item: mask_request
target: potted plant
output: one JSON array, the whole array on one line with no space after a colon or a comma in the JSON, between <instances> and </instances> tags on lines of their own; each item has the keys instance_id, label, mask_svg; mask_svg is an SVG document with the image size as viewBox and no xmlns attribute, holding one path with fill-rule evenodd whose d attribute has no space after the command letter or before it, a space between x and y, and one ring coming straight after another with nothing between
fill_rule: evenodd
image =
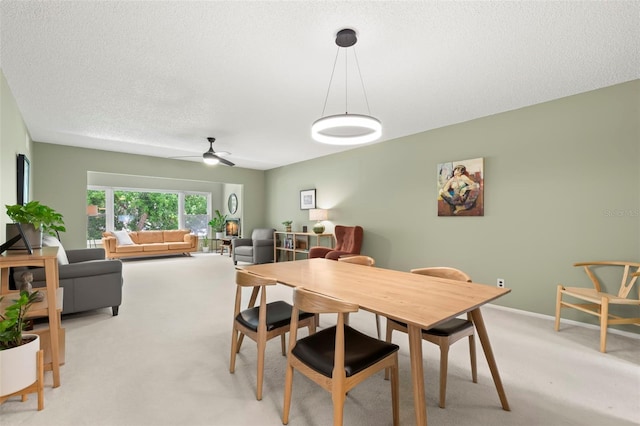
<instances>
[{"instance_id":1,"label":"potted plant","mask_svg":"<svg viewBox=\"0 0 640 426\"><path fill-rule=\"evenodd\" d=\"M291 232L292 228L291 226L293 222L292 220L285 220L287 221L283 221L282 223L285 227L286 232Z\"/></svg>"},{"instance_id":2,"label":"potted plant","mask_svg":"<svg viewBox=\"0 0 640 426\"><path fill-rule=\"evenodd\" d=\"M40 295L37 291L30 293L26 291L21 291L18 298L6 307L0 317L0 364L2 368L0 372L0 397L14 393L31 385L37 380L37 374L36 355L40 348L39 336L35 334L23 334L26 325L25 317L32 304L40 300ZM3 299L0 296L0 307Z\"/></svg>"},{"instance_id":3,"label":"potted plant","mask_svg":"<svg viewBox=\"0 0 640 426\"><path fill-rule=\"evenodd\" d=\"M215 216L208 223L212 228L215 233L216 231L216 239L222 239L224 236L224 232L226 221L227 215L223 215L219 210L215 210Z\"/></svg>"},{"instance_id":4,"label":"potted plant","mask_svg":"<svg viewBox=\"0 0 640 426\"><path fill-rule=\"evenodd\" d=\"M42 247L42 235L45 233L56 236L58 232L66 232L63 216L50 207L42 204L38 201L32 201L25 204L5 205L7 215L13 220L14 224L6 224L6 232L7 240L19 234L18 230L14 223L20 223L24 233L25 233L33 249ZM19 248L25 248L24 243L20 241L13 246Z\"/></svg>"}]
</instances>

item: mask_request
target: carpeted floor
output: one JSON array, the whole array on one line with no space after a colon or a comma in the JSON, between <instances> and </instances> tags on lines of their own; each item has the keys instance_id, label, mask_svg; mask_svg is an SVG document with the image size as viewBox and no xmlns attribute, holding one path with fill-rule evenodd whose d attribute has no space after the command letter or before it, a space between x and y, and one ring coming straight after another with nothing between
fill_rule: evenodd
<instances>
[{"instance_id":1,"label":"carpeted floor","mask_svg":"<svg viewBox=\"0 0 640 426\"><path fill-rule=\"evenodd\" d=\"M199 253L191 257L174 257L124 261L124 301L116 318L107 309L63 317L66 334L66 363L61 369L61 387L52 389L50 372L45 374L45 410L37 412L35 394L23 403L17 397L0 405L0 425L66 425L281 425L285 358L281 356L279 339L268 342L263 401L255 400L256 346L251 340L245 340L233 375L228 372L234 290L234 266L229 256ZM482 309L512 412L502 411L485 359L478 344L478 384L471 383L467 341L455 343L450 352L446 410L437 407L439 351L435 345L423 342L429 425L534 425L619 426L640 424L640 340L610 333L607 354L598 352L598 330L564 323L559 334L553 331L553 320L489 306ZM344 425L391 425L390 387L380 373L361 384L347 395ZM321 426L332 424L332 405L329 393L296 373L290 425ZM401 425L415 425L411 385L407 336L396 332L394 342L400 345ZM363 311L351 316L351 325L375 336L374 315ZM268 298L291 300L291 289L275 285ZM330 325L331 316L322 315L321 326Z\"/></svg>"}]
</instances>

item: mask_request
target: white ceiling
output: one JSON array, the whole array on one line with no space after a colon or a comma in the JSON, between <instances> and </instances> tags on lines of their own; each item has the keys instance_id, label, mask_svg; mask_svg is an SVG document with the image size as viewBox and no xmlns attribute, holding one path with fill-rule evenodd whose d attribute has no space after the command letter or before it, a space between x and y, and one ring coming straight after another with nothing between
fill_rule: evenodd
<instances>
[{"instance_id":1,"label":"white ceiling","mask_svg":"<svg viewBox=\"0 0 640 426\"><path fill-rule=\"evenodd\" d=\"M640 2L550 2L270 1L138 1L1 1L1 41L0 64L34 141L162 157L192 155L195 162L208 147L205 137L216 136L215 150L232 152L228 158L241 167L265 170L349 149L315 143L310 137L310 123L320 118L337 48L333 40L338 29L354 28L360 37L356 49L372 114L383 122L383 141L640 78ZM325 115L344 113L344 92L335 81L343 81L338 69ZM367 113L357 80L349 102L349 113Z\"/></svg>"}]
</instances>

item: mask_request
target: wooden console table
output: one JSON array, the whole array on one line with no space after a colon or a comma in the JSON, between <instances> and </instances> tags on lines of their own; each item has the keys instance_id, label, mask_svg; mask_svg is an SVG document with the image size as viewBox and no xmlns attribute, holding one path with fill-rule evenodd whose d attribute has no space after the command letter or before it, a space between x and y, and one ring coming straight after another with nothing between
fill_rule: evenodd
<instances>
[{"instance_id":1,"label":"wooden console table","mask_svg":"<svg viewBox=\"0 0 640 426\"><path fill-rule=\"evenodd\" d=\"M43 300L32 305L28 313L28 318L43 317L48 317L50 337L51 362L44 364L45 370L51 370L53 374L53 388L60 386L60 353L59 349L60 327L60 317L62 309L63 289L59 287L59 277L57 255L58 247L46 247L39 249L34 249L32 254L28 254L26 250L8 250L0 255L0 295L5 297L0 304L0 309L4 310L4 306L11 304L11 294L18 291L9 290L9 276L11 267L18 267L33 266L45 268L46 287L44 292L40 291L44 296Z\"/></svg>"}]
</instances>

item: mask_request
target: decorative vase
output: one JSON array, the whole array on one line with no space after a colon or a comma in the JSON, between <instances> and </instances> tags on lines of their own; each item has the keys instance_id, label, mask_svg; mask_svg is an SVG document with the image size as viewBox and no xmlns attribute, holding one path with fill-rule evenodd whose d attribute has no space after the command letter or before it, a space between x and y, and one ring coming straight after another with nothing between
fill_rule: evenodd
<instances>
[{"instance_id":1,"label":"decorative vase","mask_svg":"<svg viewBox=\"0 0 640 426\"><path fill-rule=\"evenodd\" d=\"M324 233L325 229L325 227L321 222L317 222L313 227L313 229L314 233L319 234L320 234Z\"/></svg>"},{"instance_id":2,"label":"decorative vase","mask_svg":"<svg viewBox=\"0 0 640 426\"><path fill-rule=\"evenodd\" d=\"M43 235L41 227L37 231L33 224L21 224L22 229L27 239L30 243L32 249L42 248L42 239ZM6 223L6 240L8 241L19 234L16 224L12 223ZM23 240L21 238L8 249L19 249L23 250L27 248L26 247Z\"/></svg>"},{"instance_id":3,"label":"decorative vase","mask_svg":"<svg viewBox=\"0 0 640 426\"><path fill-rule=\"evenodd\" d=\"M8 395L26 388L36 382L37 378L37 353L40 349L40 339L38 335L32 334L23 334L24 339L34 338L29 342L17 347L0 351L0 364L2 368L0 371L0 396Z\"/></svg>"}]
</instances>

